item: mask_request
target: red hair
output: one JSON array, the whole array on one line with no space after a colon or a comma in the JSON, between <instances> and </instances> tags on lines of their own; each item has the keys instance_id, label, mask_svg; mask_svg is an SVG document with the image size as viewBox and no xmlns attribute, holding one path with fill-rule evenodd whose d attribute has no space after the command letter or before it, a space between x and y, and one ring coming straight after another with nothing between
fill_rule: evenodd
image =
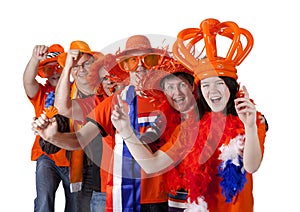
<instances>
[{"instance_id":1,"label":"red hair","mask_svg":"<svg viewBox=\"0 0 300 212\"><path fill-rule=\"evenodd\" d=\"M101 80L99 74L99 69L103 67L108 71L109 75L108 77L113 81L118 82L124 81L129 78L129 74L121 70L118 65L116 61L116 57L111 54L107 54L101 57L95 57L95 61L92 65L88 76L88 80L91 87L95 89L96 91L100 89L102 87L101 84Z\"/></svg>"}]
</instances>

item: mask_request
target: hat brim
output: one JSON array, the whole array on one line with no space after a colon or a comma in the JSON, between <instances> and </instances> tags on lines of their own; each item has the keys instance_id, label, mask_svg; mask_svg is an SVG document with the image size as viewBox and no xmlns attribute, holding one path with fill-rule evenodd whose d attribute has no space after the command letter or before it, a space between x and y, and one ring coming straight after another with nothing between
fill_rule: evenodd
<instances>
[{"instance_id":1,"label":"hat brim","mask_svg":"<svg viewBox=\"0 0 300 212\"><path fill-rule=\"evenodd\" d=\"M189 74L194 77L194 73L187 69L183 66L177 62L176 66L174 61L167 57L162 63L162 64L155 69L149 71L149 72L144 78L141 84L142 89L147 92L147 91L153 94L163 92L163 88L161 86L161 81L166 77L170 75L172 75L176 73L184 73ZM173 61L171 62L168 61Z\"/></svg>"},{"instance_id":2,"label":"hat brim","mask_svg":"<svg viewBox=\"0 0 300 212\"><path fill-rule=\"evenodd\" d=\"M49 63L54 62L58 62L58 57L52 57L54 58L49 58L44 60L39 63L38 70L38 76L43 77L41 78L46 78L49 76L46 76L43 70L44 70L45 65L47 65Z\"/></svg>"},{"instance_id":3,"label":"hat brim","mask_svg":"<svg viewBox=\"0 0 300 212\"><path fill-rule=\"evenodd\" d=\"M59 55L58 56L57 61L61 67L64 67L65 65L66 60L67 56L67 54L69 53L65 52ZM90 51L80 51L81 53L85 53L89 54L93 56L96 54L98 54L98 52Z\"/></svg>"},{"instance_id":4,"label":"hat brim","mask_svg":"<svg viewBox=\"0 0 300 212\"><path fill-rule=\"evenodd\" d=\"M172 74L172 73L167 72L160 70L151 70L144 78L141 83L141 88L142 90L147 96L157 98L159 99L164 98L164 91L162 87L161 86L161 81L166 77Z\"/></svg>"},{"instance_id":5,"label":"hat brim","mask_svg":"<svg viewBox=\"0 0 300 212\"><path fill-rule=\"evenodd\" d=\"M127 49L121 52L116 55L118 58L121 57L128 55L130 55L134 52L142 52L140 51L147 53L155 53L163 55L166 55L166 51L162 49L152 48L133 48L131 49Z\"/></svg>"},{"instance_id":6,"label":"hat brim","mask_svg":"<svg viewBox=\"0 0 300 212\"><path fill-rule=\"evenodd\" d=\"M49 58L41 61L39 64L39 68L42 67L46 66L44 65L51 62L56 62L58 57L52 57L54 58Z\"/></svg>"},{"instance_id":7,"label":"hat brim","mask_svg":"<svg viewBox=\"0 0 300 212\"><path fill-rule=\"evenodd\" d=\"M150 70L143 80L142 85L143 90L158 90L163 91L163 89L161 86L161 81L166 77L170 75L174 75L176 73L181 73L179 72L190 74L192 77L193 75L194 74L188 71L180 71L170 72L162 70Z\"/></svg>"}]
</instances>

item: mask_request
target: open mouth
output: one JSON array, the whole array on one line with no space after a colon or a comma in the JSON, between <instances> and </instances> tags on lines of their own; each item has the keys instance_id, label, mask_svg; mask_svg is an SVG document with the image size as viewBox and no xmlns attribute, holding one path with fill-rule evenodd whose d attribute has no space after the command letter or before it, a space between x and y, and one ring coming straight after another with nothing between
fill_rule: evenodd
<instances>
[{"instance_id":1,"label":"open mouth","mask_svg":"<svg viewBox=\"0 0 300 212\"><path fill-rule=\"evenodd\" d=\"M54 76L50 78L53 80L57 80L58 81L60 77L61 76Z\"/></svg>"},{"instance_id":2,"label":"open mouth","mask_svg":"<svg viewBox=\"0 0 300 212\"><path fill-rule=\"evenodd\" d=\"M177 98L173 99L173 103L174 102L178 104L182 103L183 101L184 103L185 98L183 97L179 97L181 98Z\"/></svg>"},{"instance_id":3,"label":"open mouth","mask_svg":"<svg viewBox=\"0 0 300 212\"><path fill-rule=\"evenodd\" d=\"M180 97L172 99L175 104L179 107L183 107L181 106L183 105L185 101L185 97Z\"/></svg>"},{"instance_id":4,"label":"open mouth","mask_svg":"<svg viewBox=\"0 0 300 212\"><path fill-rule=\"evenodd\" d=\"M220 102L222 98L220 97L211 97L210 100L212 103L219 103Z\"/></svg>"},{"instance_id":5,"label":"open mouth","mask_svg":"<svg viewBox=\"0 0 300 212\"><path fill-rule=\"evenodd\" d=\"M87 73L81 73L77 75L80 77L85 77L89 74Z\"/></svg>"}]
</instances>

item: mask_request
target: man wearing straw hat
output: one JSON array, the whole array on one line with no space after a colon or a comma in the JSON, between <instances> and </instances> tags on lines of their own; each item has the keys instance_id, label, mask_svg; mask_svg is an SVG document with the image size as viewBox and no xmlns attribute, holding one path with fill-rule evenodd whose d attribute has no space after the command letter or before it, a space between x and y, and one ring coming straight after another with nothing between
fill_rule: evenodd
<instances>
[{"instance_id":1,"label":"man wearing straw hat","mask_svg":"<svg viewBox=\"0 0 300 212\"><path fill-rule=\"evenodd\" d=\"M71 42L69 51L58 56L58 62L64 67L58 84L56 90L56 98L54 104L60 114L72 119L72 107L68 106L72 104L70 99L85 99L95 94L89 83L88 76L89 76L91 67L97 57L103 57L103 53L92 51L86 42L80 40L76 40ZM70 159L70 174L71 192L76 192L76 197L77 211L88 212L90 211L90 203L92 195L93 179L93 162L85 153L84 149L80 149L75 151L70 151L69 157ZM78 130L83 125L81 123L71 120L69 125L73 126L72 131ZM74 78L70 90L70 78ZM94 145L94 141L90 143Z\"/></svg>"}]
</instances>

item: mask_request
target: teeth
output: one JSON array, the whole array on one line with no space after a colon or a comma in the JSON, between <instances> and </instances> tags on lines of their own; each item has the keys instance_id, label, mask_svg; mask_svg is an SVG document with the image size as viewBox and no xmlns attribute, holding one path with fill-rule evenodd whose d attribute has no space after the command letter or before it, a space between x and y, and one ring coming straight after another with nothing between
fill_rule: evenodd
<instances>
[{"instance_id":1,"label":"teeth","mask_svg":"<svg viewBox=\"0 0 300 212\"><path fill-rule=\"evenodd\" d=\"M184 101L184 98L176 98L178 99L173 99L173 101L177 103L180 102Z\"/></svg>"},{"instance_id":2,"label":"teeth","mask_svg":"<svg viewBox=\"0 0 300 212\"><path fill-rule=\"evenodd\" d=\"M213 97L211 98L210 98L213 103L217 101L220 101L221 99L221 97Z\"/></svg>"}]
</instances>

